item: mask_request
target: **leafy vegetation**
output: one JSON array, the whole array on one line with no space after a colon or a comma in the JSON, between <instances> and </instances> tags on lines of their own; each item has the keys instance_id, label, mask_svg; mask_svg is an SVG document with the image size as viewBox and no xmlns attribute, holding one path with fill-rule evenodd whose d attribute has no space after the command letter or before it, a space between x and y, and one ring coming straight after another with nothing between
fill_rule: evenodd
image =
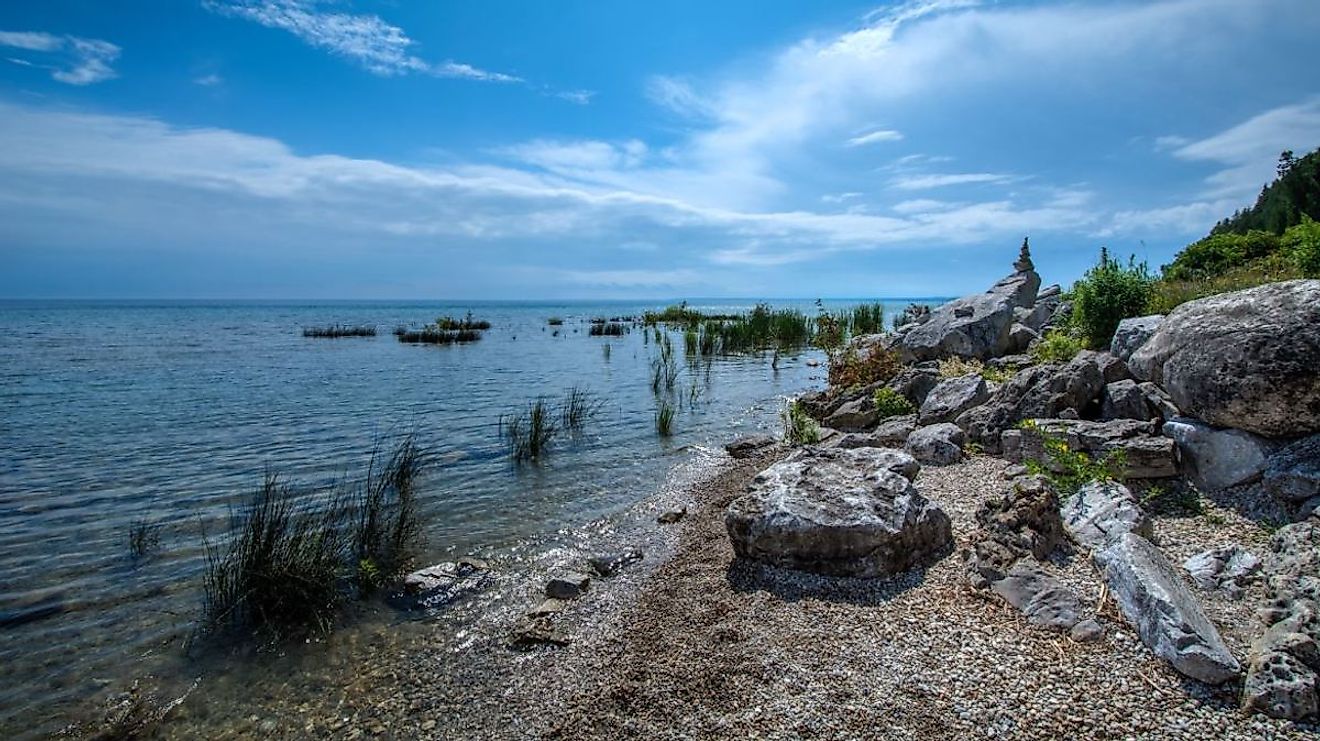
<instances>
[{"instance_id":1,"label":"leafy vegetation","mask_svg":"<svg viewBox=\"0 0 1320 741\"><path fill-rule=\"evenodd\" d=\"M1006 369L986 367L979 359L965 359L957 357L951 357L939 361L939 374L942 379L958 378L974 374L980 375L984 380L1001 383L1007 381L1012 377L1012 373Z\"/></svg>"},{"instance_id":2,"label":"leafy vegetation","mask_svg":"<svg viewBox=\"0 0 1320 741\"><path fill-rule=\"evenodd\" d=\"M357 337L374 337L377 333L376 327L368 325L329 325L318 327L303 327L302 332L303 336L309 338L334 338Z\"/></svg>"},{"instance_id":3,"label":"leafy vegetation","mask_svg":"<svg viewBox=\"0 0 1320 741\"><path fill-rule=\"evenodd\" d=\"M1073 285L1073 311L1071 321L1087 346L1096 349L1107 347L1121 319L1143 315L1152 294L1155 281L1145 263L1137 263L1131 257L1125 265L1110 256L1106 248L1102 248L1098 263Z\"/></svg>"},{"instance_id":4,"label":"leafy vegetation","mask_svg":"<svg viewBox=\"0 0 1320 741\"><path fill-rule=\"evenodd\" d=\"M1320 148L1298 159L1290 149L1282 152L1276 167L1276 180L1263 188L1256 202L1251 208L1239 211L1216 225L1210 234L1244 234L1256 230L1279 234L1307 218L1320 221Z\"/></svg>"},{"instance_id":5,"label":"leafy vegetation","mask_svg":"<svg viewBox=\"0 0 1320 741\"><path fill-rule=\"evenodd\" d=\"M1127 464L1125 451L1118 449L1110 451L1097 461L1083 451L1073 450L1067 440L1044 430L1032 420L1027 420L1017 426L1026 433L1040 438L1044 455L1043 459L1029 459L1023 462L1030 473L1045 476L1062 495L1071 495L1092 481L1120 481L1126 476Z\"/></svg>"},{"instance_id":6,"label":"leafy vegetation","mask_svg":"<svg viewBox=\"0 0 1320 741\"><path fill-rule=\"evenodd\" d=\"M468 312L463 319L456 319L450 316L444 316L437 318L433 326L437 329L445 331L455 331L472 330L483 331L491 328L491 323L488 321L474 319L472 313Z\"/></svg>"},{"instance_id":7,"label":"leafy vegetation","mask_svg":"<svg viewBox=\"0 0 1320 741\"><path fill-rule=\"evenodd\" d=\"M787 442L796 445L817 443L820 438L820 429L818 424L807 412L798 400L794 399L787 402L781 414L784 427L784 437Z\"/></svg>"},{"instance_id":8,"label":"leafy vegetation","mask_svg":"<svg viewBox=\"0 0 1320 741\"><path fill-rule=\"evenodd\" d=\"M1030 350L1031 357L1037 363L1067 362L1077 355L1083 348L1083 342L1067 330L1059 329L1054 329L1047 332Z\"/></svg>"},{"instance_id":9,"label":"leafy vegetation","mask_svg":"<svg viewBox=\"0 0 1320 741\"><path fill-rule=\"evenodd\" d=\"M205 543L207 563L204 579L204 632L211 633L246 631L278 640L298 633L329 631L339 607L355 596L361 596L400 575L408 565L420 535L414 484L429 460L409 436L398 442L389 456L381 459L379 448L373 452L365 478L356 485L339 484L323 491L293 489L271 472L243 506L232 513L229 535L219 544Z\"/></svg>"},{"instance_id":10,"label":"leafy vegetation","mask_svg":"<svg viewBox=\"0 0 1320 741\"><path fill-rule=\"evenodd\" d=\"M897 352L876 348L866 353L859 353L851 346L829 358L828 380L831 387L843 389L859 388L891 379L899 373L903 366Z\"/></svg>"},{"instance_id":11,"label":"leafy vegetation","mask_svg":"<svg viewBox=\"0 0 1320 741\"><path fill-rule=\"evenodd\" d=\"M910 414L916 411L915 407L907 398L897 391L888 387L883 387L876 390L873 395L872 400L881 420L900 415Z\"/></svg>"}]
</instances>

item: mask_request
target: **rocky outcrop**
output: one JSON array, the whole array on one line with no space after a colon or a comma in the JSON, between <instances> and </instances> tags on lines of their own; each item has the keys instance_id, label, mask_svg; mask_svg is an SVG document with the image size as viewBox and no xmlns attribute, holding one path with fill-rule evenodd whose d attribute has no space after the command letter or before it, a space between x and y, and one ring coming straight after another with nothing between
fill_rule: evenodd
<instances>
[{"instance_id":1,"label":"rocky outcrop","mask_svg":"<svg viewBox=\"0 0 1320 741\"><path fill-rule=\"evenodd\" d=\"M1009 493L1004 496L987 499L975 513L978 527L971 537L971 544L964 556L969 582L975 588L988 590L1020 610L1031 624L1071 632L1075 639L1084 640L1099 637L1101 629L1094 619L1087 617L1076 595L1051 575L1042 562L1061 541L1063 537L1056 493L1046 480L1038 476L1026 476L1014 482Z\"/></svg>"},{"instance_id":2,"label":"rocky outcrop","mask_svg":"<svg viewBox=\"0 0 1320 741\"><path fill-rule=\"evenodd\" d=\"M1110 344L1110 353L1122 360L1127 360L1154 335L1164 320L1164 315L1148 315L1148 316L1129 318L1120 321Z\"/></svg>"},{"instance_id":3,"label":"rocky outcrop","mask_svg":"<svg viewBox=\"0 0 1320 741\"><path fill-rule=\"evenodd\" d=\"M1127 533L1136 533L1148 539L1152 537L1151 523L1130 490L1121 483L1094 481L1083 486L1074 494L1064 501L1060 514L1065 529L1077 543L1091 550L1100 550L1109 546Z\"/></svg>"},{"instance_id":4,"label":"rocky outcrop","mask_svg":"<svg viewBox=\"0 0 1320 741\"><path fill-rule=\"evenodd\" d=\"M879 412L876 408L872 397L868 395L861 395L845 402L822 420L822 425L844 432L855 432L865 430L875 425L879 419Z\"/></svg>"},{"instance_id":5,"label":"rocky outcrop","mask_svg":"<svg viewBox=\"0 0 1320 741\"><path fill-rule=\"evenodd\" d=\"M917 408L922 406L931 392L941 381L937 362L927 362L904 368L897 376L886 384L889 388L894 389Z\"/></svg>"},{"instance_id":6,"label":"rocky outcrop","mask_svg":"<svg viewBox=\"0 0 1320 741\"><path fill-rule=\"evenodd\" d=\"M780 567L838 576L878 577L902 572L947 552L952 546L951 522L945 512L924 498L911 483L921 466L910 456L898 451L872 448L832 449L806 447L757 475L745 494L730 504L724 520L736 555Z\"/></svg>"},{"instance_id":7,"label":"rocky outcrop","mask_svg":"<svg viewBox=\"0 0 1320 741\"><path fill-rule=\"evenodd\" d=\"M1235 543L1213 548L1188 558L1184 563L1183 567L1197 586L1208 591L1217 590L1224 591L1236 600L1241 596L1244 589L1260 570L1261 560Z\"/></svg>"},{"instance_id":8,"label":"rocky outcrop","mask_svg":"<svg viewBox=\"0 0 1320 741\"><path fill-rule=\"evenodd\" d=\"M1215 428L1194 419L1181 417L1166 421L1162 428L1163 434L1175 441L1179 449L1184 472L1201 491L1211 492L1254 481L1261 477L1269 455L1279 447L1277 443L1241 430Z\"/></svg>"},{"instance_id":9,"label":"rocky outcrop","mask_svg":"<svg viewBox=\"0 0 1320 741\"><path fill-rule=\"evenodd\" d=\"M948 465L962 461L965 435L962 429L951 423L941 423L918 428L907 439L905 449L920 463L934 465Z\"/></svg>"},{"instance_id":10,"label":"rocky outcrop","mask_svg":"<svg viewBox=\"0 0 1320 741\"><path fill-rule=\"evenodd\" d=\"M986 359L1003 354L1013 346L1010 334L1017 309L1033 309L1041 280L1033 268L1017 269L1020 265L1030 265L1029 257L1014 264L1017 271L1001 280L984 293L962 297L933 310L929 319L903 334L896 347L905 362L934 360L951 357Z\"/></svg>"},{"instance_id":11,"label":"rocky outcrop","mask_svg":"<svg viewBox=\"0 0 1320 741\"><path fill-rule=\"evenodd\" d=\"M875 430L867 433L852 433L844 435L834 443L834 447L849 449L865 447L878 448L903 448L910 434L917 428L916 415L900 415L888 418L879 423Z\"/></svg>"},{"instance_id":12,"label":"rocky outcrop","mask_svg":"<svg viewBox=\"0 0 1320 741\"><path fill-rule=\"evenodd\" d=\"M1272 454L1267 461L1263 475L1264 486L1275 499L1292 508L1296 508L1320 496L1320 435L1314 435L1294 442Z\"/></svg>"},{"instance_id":13,"label":"rocky outcrop","mask_svg":"<svg viewBox=\"0 0 1320 741\"><path fill-rule=\"evenodd\" d=\"M1271 438L1320 433L1320 330L1320 280L1294 280L1188 302L1173 310L1145 344L1128 361L1136 377L1154 382L1167 391L1182 412L1216 426L1241 429Z\"/></svg>"},{"instance_id":14,"label":"rocky outcrop","mask_svg":"<svg viewBox=\"0 0 1320 741\"><path fill-rule=\"evenodd\" d=\"M726 452L732 457L736 459L750 458L762 454L768 448L773 447L778 441L772 436L764 434L754 434L739 438L725 445Z\"/></svg>"},{"instance_id":15,"label":"rocky outcrop","mask_svg":"<svg viewBox=\"0 0 1320 741\"><path fill-rule=\"evenodd\" d=\"M997 390L986 403L968 410L957 418L956 423L968 432L969 439L981 445L989 452L999 451L1001 434L1022 420L1036 418L1054 418L1068 410L1079 412L1095 400L1103 387L1103 376L1094 352L1083 352L1066 364L1045 364L1024 369Z\"/></svg>"},{"instance_id":16,"label":"rocky outcrop","mask_svg":"<svg viewBox=\"0 0 1320 741\"><path fill-rule=\"evenodd\" d=\"M1260 613L1268 627L1263 635L1253 643L1243 693L1243 707L1257 710L1273 717L1297 720L1320 715L1320 522L1307 521L1282 528L1271 541L1272 551L1266 565L1269 605Z\"/></svg>"},{"instance_id":17,"label":"rocky outcrop","mask_svg":"<svg viewBox=\"0 0 1320 741\"><path fill-rule=\"evenodd\" d=\"M1241 669L1210 620L1173 566L1159 550L1143 537L1129 532L1094 557L1122 613L1136 629L1143 642L1158 656L1167 661L1182 674L1210 684L1220 684L1236 677Z\"/></svg>"},{"instance_id":18,"label":"rocky outcrop","mask_svg":"<svg viewBox=\"0 0 1320 741\"><path fill-rule=\"evenodd\" d=\"M919 424L926 425L954 421L960 414L988 400L989 392L985 381L980 374L976 373L941 381L927 396L920 408L919 415Z\"/></svg>"},{"instance_id":19,"label":"rocky outcrop","mask_svg":"<svg viewBox=\"0 0 1320 741\"><path fill-rule=\"evenodd\" d=\"M1128 379L1110 383L1106 385L1101 398L1101 420L1123 419L1146 420L1152 418L1145 392L1132 380Z\"/></svg>"},{"instance_id":20,"label":"rocky outcrop","mask_svg":"<svg viewBox=\"0 0 1320 741\"><path fill-rule=\"evenodd\" d=\"M1070 450L1083 452L1095 459L1103 458L1112 451L1121 451L1124 459L1124 479L1170 478L1179 475L1179 460L1176 445L1172 440L1155 434L1155 425L1152 421L1120 420L1101 422L1085 420L1035 419L1028 428L1007 430L1002 434L1000 446L1004 457L1013 462L1032 460L1048 464L1048 459L1044 447L1044 434L1059 437L1067 443Z\"/></svg>"}]
</instances>

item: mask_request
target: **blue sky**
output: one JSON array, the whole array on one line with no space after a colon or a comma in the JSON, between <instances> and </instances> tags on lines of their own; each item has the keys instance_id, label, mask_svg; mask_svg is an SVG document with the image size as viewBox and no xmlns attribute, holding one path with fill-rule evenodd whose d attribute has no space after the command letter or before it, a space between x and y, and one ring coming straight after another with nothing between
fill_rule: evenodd
<instances>
[{"instance_id":1,"label":"blue sky","mask_svg":"<svg viewBox=\"0 0 1320 741\"><path fill-rule=\"evenodd\" d=\"M46 0L0 4L0 297L300 298L839 297L947 295L980 289L1007 271L1025 234L1047 283L1073 281L1104 246L1160 264L1227 214L1252 202L1283 148L1307 152L1320 145L1320 17L1314 0L1193 0L1054 2L919 0L915 2L483 2L383 0Z\"/></svg>"}]
</instances>

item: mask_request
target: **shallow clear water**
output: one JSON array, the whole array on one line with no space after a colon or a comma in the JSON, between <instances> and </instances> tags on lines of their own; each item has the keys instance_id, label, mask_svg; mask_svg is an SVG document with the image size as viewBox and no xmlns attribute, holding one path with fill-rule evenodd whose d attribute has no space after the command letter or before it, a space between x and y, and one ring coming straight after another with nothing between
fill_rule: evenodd
<instances>
[{"instance_id":1,"label":"shallow clear water","mask_svg":"<svg viewBox=\"0 0 1320 741\"><path fill-rule=\"evenodd\" d=\"M145 657L162 666L178 655L200 607L201 532L222 530L230 509L272 469L299 483L321 483L360 472L378 438L410 431L443 462L423 481L422 496L429 557L501 547L605 517L655 492L692 445L714 446L751 431L777 429L781 398L822 382L823 368L808 366L815 350L782 358L775 369L768 356L728 358L684 368L677 387L684 402L669 440L655 434L650 364L656 343L639 329L619 339L587 336L590 317L637 315L664 305L613 303L273 303L0 303L0 600L0 729L50 730L69 709L139 671ZM553 399L574 386L589 389L603 404L583 435L561 445L541 465L511 465L498 436L499 418L541 395ZM397 343L390 329L469 311L494 325L478 343L445 347ZM160 547L146 559L129 557L128 529L142 519L159 525ZM307 339L300 328L333 323L377 325L375 338ZM691 305L722 312L750 309L754 301L708 301ZM816 311L812 302L773 301L774 306ZM891 314L907 303L906 299L885 302ZM550 316L564 317L563 327L548 327ZM857 302L825 302L831 310Z\"/></svg>"}]
</instances>

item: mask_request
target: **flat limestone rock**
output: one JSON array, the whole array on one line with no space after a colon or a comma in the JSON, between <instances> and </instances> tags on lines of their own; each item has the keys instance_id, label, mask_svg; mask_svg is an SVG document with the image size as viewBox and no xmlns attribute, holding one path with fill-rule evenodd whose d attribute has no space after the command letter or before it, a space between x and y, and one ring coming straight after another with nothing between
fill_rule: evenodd
<instances>
[{"instance_id":1,"label":"flat limestone rock","mask_svg":"<svg viewBox=\"0 0 1320 741\"><path fill-rule=\"evenodd\" d=\"M1152 532L1150 523L1131 491L1120 483L1094 481L1085 485L1076 493L1064 501L1060 514L1066 531L1080 544L1091 550L1103 549L1127 533L1136 533L1147 538L1151 537Z\"/></svg>"},{"instance_id":2,"label":"flat limestone rock","mask_svg":"<svg viewBox=\"0 0 1320 741\"><path fill-rule=\"evenodd\" d=\"M754 434L739 438L725 445L726 452L735 459L743 459L758 455L776 444L778 440L772 436L764 434Z\"/></svg>"},{"instance_id":3,"label":"flat limestone rock","mask_svg":"<svg viewBox=\"0 0 1320 741\"><path fill-rule=\"evenodd\" d=\"M1194 419L1182 417L1166 421L1161 433L1177 442L1184 466L1184 472L1203 492L1212 492L1259 479L1266 467L1268 457L1279 448L1279 444L1245 431L1232 429L1218 429Z\"/></svg>"},{"instance_id":4,"label":"flat limestone rock","mask_svg":"<svg viewBox=\"0 0 1320 741\"><path fill-rule=\"evenodd\" d=\"M953 544L950 519L940 508L924 498L911 483L921 466L910 456L900 451L877 448L833 449L806 447L757 475L745 494L730 504L724 519L736 556L776 566L834 576L877 577L900 573L948 552Z\"/></svg>"},{"instance_id":5,"label":"flat limestone rock","mask_svg":"<svg viewBox=\"0 0 1320 741\"><path fill-rule=\"evenodd\" d=\"M1093 556L1126 619L1134 625L1143 642L1158 656L1167 661L1182 674L1209 684L1220 684L1238 676L1242 668L1224 643L1217 630L1175 568L1155 546L1139 535L1129 533Z\"/></svg>"}]
</instances>

